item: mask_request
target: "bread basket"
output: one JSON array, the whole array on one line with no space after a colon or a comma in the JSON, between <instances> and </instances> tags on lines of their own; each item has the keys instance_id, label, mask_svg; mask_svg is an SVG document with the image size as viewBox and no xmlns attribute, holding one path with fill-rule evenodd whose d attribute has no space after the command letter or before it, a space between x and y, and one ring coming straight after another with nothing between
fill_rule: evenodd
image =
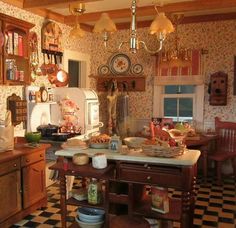
<instances>
[{"instance_id":1,"label":"bread basket","mask_svg":"<svg viewBox=\"0 0 236 228\"><path fill-rule=\"evenodd\" d=\"M74 154L72 159L74 164L79 165L84 165L89 163L89 158L87 154L83 153L78 153Z\"/></svg>"}]
</instances>

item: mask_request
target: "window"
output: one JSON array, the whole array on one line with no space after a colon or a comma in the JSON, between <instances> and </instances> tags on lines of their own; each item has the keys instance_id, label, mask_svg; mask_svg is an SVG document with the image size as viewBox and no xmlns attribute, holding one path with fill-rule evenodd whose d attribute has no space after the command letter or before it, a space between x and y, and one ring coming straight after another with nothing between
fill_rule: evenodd
<instances>
[{"instance_id":1,"label":"window","mask_svg":"<svg viewBox=\"0 0 236 228\"><path fill-rule=\"evenodd\" d=\"M164 115L162 116L166 117L173 118L174 121L191 121L193 118L193 105L195 97L194 90L195 92L195 87L191 85L167 85L169 86L164 86L163 101L163 109Z\"/></svg>"},{"instance_id":2,"label":"window","mask_svg":"<svg viewBox=\"0 0 236 228\"><path fill-rule=\"evenodd\" d=\"M203 124L204 92L204 85L165 85L163 86L159 85L155 85L154 88L153 111L153 117L162 117L173 118L173 121L195 121L199 124Z\"/></svg>"}]
</instances>

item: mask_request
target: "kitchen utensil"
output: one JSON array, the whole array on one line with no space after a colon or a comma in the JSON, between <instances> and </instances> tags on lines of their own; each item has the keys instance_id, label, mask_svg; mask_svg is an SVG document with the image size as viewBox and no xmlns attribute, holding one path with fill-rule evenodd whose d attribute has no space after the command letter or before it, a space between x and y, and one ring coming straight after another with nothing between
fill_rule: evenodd
<instances>
[{"instance_id":1,"label":"kitchen utensil","mask_svg":"<svg viewBox=\"0 0 236 228\"><path fill-rule=\"evenodd\" d=\"M50 124L46 125L41 125L37 127L37 131L41 132L42 137L52 137L53 132L54 133L57 133L59 129L59 126Z\"/></svg>"},{"instance_id":2,"label":"kitchen utensil","mask_svg":"<svg viewBox=\"0 0 236 228\"><path fill-rule=\"evenodd\" d=\"M70 133L52 133L52 137L53 141L66 141L70 135Z\"/></svg>"},{"instance_id":3,"label":"kitchen utensil","mask_svg":"<svg viewBox=\"0 0 236 228\"><path fill-rule=\"evenodd\" d=\"M93 223L97 222L101 222L103 220L105 213L105 211L101 209L91 208L82 207L78 209L77 212L79 216L79 218L81 221Z\"/></svg>"},{"instance_id":4,"label":"kitchen utensil","mask_svg":"<svg viewBox=\"0 0 236 228\"><path fill-rule=\"evenodd\" d=\"M39 142L41 138L41 133L39 132L28 132L25 134L25 138L28 143L39 143Z\"/></svg>"}]
</instances>

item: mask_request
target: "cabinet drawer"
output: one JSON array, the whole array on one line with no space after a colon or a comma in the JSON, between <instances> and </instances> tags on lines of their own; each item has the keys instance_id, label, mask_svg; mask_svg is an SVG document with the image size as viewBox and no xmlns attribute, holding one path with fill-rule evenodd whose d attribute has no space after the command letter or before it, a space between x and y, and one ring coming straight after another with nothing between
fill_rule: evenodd
<instances>
[{"instance_id":1,"label":"cabinet drawer","mask_svg":"<svg viewBox=\"0 0 236 228\"><path fill-rule=\"evenodd\" d=\"M130 181L138 183L158 185L165 187L181 188L182 186L182 174L181 169L177 168L157 167L158 166L144 165L135 165L127 164L129 165L122 164L120 167L120 180L126 181Z\"/></svg>"},{"instance_id":2,"label":"cabinet drawer","mask_svg":"<svg viewBox=\"0 0 236 228\"><path fill-rule=\"evenodd\" d=\"M6 162L2 163L1 162L0 169L0 175L4 175L3 174L11 172L15 170L20 169L20 158L16 159Z\"/></svg>"},{"instance_id":3,"label":"cabinet drawer","mask_svg":"<svg viewBox=\"0 0 236 228\"><path fill-rule=\"evenodd\" d=\"M21 163L23 167L36 162L42 160L46 159L45 158L45 152L43 151L40 151L26 155L22 157Z\"/></svg>"}]
</instances>

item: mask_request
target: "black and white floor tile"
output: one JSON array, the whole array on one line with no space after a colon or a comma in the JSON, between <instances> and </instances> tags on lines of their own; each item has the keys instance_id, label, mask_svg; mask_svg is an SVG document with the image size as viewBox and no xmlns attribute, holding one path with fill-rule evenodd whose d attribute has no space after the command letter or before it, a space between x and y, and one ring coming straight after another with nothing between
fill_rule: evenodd
<instances>
[{"instance_id":1,"label":"black and white floor tile","mask_svg":"<svg viewBox=\"0 0 236 228\"><path fill-rule=\"evenodd\" d=\"M200 178L198 178L196 190L197 194L194 215L194 228L209 228L213 227L218 228L236 228L236 181L232 178L224 178L222 185L217 185L215 179L209 177L206 183ZM36 211L14 225L10 228L24 227L51 228L61 227L60 216L60 203L59 186L57 183L47 188L48 196L48 202L47 207ZM69 226L72 223L77 213L76 210L78 209L74 206L67 206L68 212L67 221ZM173 197L179 197L180 193L170 188L170 194ZM174 227L179 227L179 223L174 223Z\"/></svg>"}]
</instances>

